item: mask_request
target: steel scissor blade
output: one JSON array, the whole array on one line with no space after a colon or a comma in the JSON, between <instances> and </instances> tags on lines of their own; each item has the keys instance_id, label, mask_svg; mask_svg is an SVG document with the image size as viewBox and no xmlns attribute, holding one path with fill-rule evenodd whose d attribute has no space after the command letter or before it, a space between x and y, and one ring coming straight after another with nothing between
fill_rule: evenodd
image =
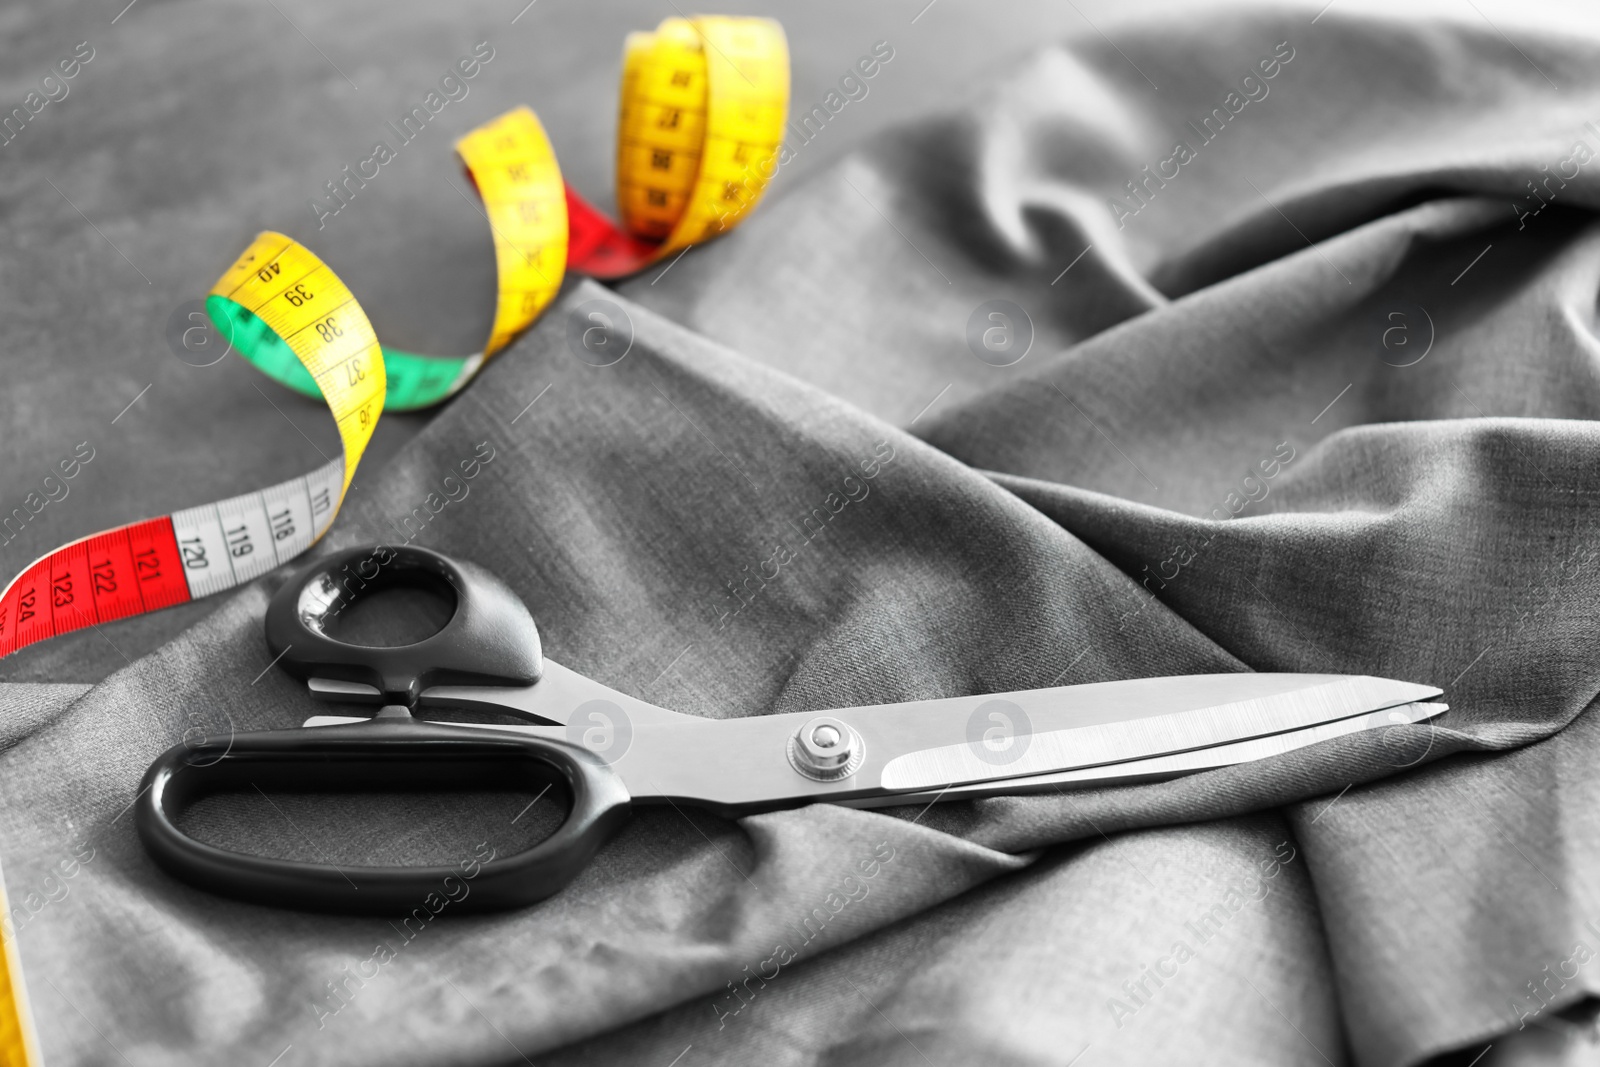
<instances>
[{"instance_id":1,"label":"steel scissor blade","mask_svg":"<svg viewBox=\"0 0 1600 1067\"><path fill-rule=\"evenodd\" d=\"M1362 676L1286 676L1315 681L1286 688L1270 695L1253 695L1190 709L1071 728L1018 734L1008 740L1009 748L1000 748L981 740L931 747L894 757L882 768L881 787L894 792L1069 770L1181 752L1297 729L1437 696L1441 691L1431 687Z\"/></svg>"},{"instance_id":2,"label":"steel scissor blade","mask_svg":"<svg viewBox=\"0 0 1600 1067\"><path fill-rule=\"evenodd\" d=\"M1449 710L1445 703L1419 702L1300 729L1181 753L1013 779L974 783L935 790L889 794L842 802L848 806L868 808L971 799L994 796L1063 793L1070 790L1168 780L1203 771L1265 759L1334 738L1364 731L1425 722Z\"/></svg>"},{"instance_id":3,"label":"steel scissor blade","mask_svg":"<svg viewBox=\"0 0 1600 1067\"><path fill-rule=\"evenodd\" d=\"M636 799L703 805L732 815L824 800L837 801L985 783L1004 793L1003 781L1167 755L1262 737L1431 699L1441 693L1436 687L1363 676L1247 673L1149 678L868 706L716 719L677 714L617 692L546 661L546 679L525 689L442 688L426 690L423 703L508 712L554 725L504 728L579 741L583 734L569 730L597 700L611 702L606 714L625 718L630 744L603 754ZM863 750L854 774L818 781L796 770L789 747L800 730L822 715L841 721L858 733Z\"/></svg>"}]
</instances>

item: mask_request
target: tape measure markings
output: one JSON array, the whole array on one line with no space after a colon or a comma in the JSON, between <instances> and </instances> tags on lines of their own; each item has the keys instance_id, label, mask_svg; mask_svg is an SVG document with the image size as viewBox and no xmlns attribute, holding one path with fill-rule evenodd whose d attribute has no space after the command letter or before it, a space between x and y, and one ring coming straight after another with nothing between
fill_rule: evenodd
<instances>
[{"instance_id":1,"label":"tape measure markings","mask_svg":"<svg viewBox=\"0 0 1600 1067\"><path fill-rule=\"evenodd\" d=\"M705 51L691 23L683 19L668 19L653 33L630 34L625 45L624 69L627 88L622 97L618 128L617 181L619 209L624 226L637 236L663 241L670 237L678 220L684 216L701 167L702 147L706 141L709 91Z\"/></svg>"},{"instance_id":2,"label":"tape measure markings","mask_svg":"<svg viewBox=\"0 0 1600 1067\"><path fill-rule=\"evenodd\" d=\"M789 63L781 27L771 20L716 17L696 18L693 25L714 54L706 56L707 108L706 130L695 194L662 248L663 255L722 232L741 221L754 205L772 175L758 173L762 161L773 159L781 148L789 88Z\"/></svg>"},{"instance_id":3,"label":"tape measure markings","mask_svg":"<svg viewBox=\"0 0 1600 1067\"><path fill-rule=\"evenodd\" d=\"M174 513L170 521L180 551L189 599L195 599L247 582L298 556L324 534L333 521L333 502L342 484L343 460L333 460L318 470L269 488ZM227 575L211 565L220 558L227 562Z\"/></svg>"},{"instance_id":4,"label":"tape measure markings","mask_svg":"<svg viewBox=\"0 0 1600 1067\"><path fill-rule=\"evenodd\" d=\"M0 656L56 635L207 596L259 576L304 551L330 528L374 426L386 387L383 363L371 325L344 283L314 255L279 233L262 233L216 284L211 295L245 311L277 335L311 380L319 382L339 430L343 454L312 472L268 488L89 535L39 558L0 592Z\"/></svg>"},{"instance_id":5,"label":"tape measure markings","mask_svg":"<svg viewBox=\"0 0 1600 1067\"><path fill-rule=\"evenodd\" d=\"M600 278L623 277L737 225L754 205L777 168L772 164L782 144L789 89L788 52L781 25L769 19L704 16L665 19L655 32L630 34L625 45L617 156L617 191L624 233L568 189L572 268Z\"/></svg>"}]
</instances>

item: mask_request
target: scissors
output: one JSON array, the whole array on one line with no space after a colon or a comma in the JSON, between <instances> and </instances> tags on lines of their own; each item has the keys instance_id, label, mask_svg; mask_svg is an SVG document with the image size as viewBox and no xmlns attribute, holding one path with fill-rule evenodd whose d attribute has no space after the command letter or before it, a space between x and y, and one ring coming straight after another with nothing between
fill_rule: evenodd
<instances>
[{"instance_id":1,"label":"scissors","mask_svg":"<svg viewBox=\"0 0 1600 1067\"><path fill-rule=\"evenodd\" d=\"M211 892L279 906L389 914L411 907L457 870L441 866L352 867L263 857L217 847L184 835L175 818L186 804L223 790L343 791L558 786L569 801L568 816L555 833L522 852L483 865L469 898L472 909L526 906L560 891L625 823L632 804L670 803L702 807L732 817L820 802L869 807L1024 794L1164 779L1264 758L1356 731L1425 721L1447 710L1431 686L1361 675L1245 673L1160 677L815 711L710 719L677 713L616 691L543 657L534 618L514 592L488 570L420 547L378 545L335 553L307 566L276 592L266 615L266 641L277 662L321 700L378 707L371 716L314 716L297 729L242 733L173 747L150 765L135 803L137 830L150 856L171 875ZM363 595L406 586L432 590L454 601L454 615L433 637L398 647L355 646L329 634L339 614ZM421 716L431 709L462 709L525 720L526 725L431 722Z\"/></svg>"}]
</instances>

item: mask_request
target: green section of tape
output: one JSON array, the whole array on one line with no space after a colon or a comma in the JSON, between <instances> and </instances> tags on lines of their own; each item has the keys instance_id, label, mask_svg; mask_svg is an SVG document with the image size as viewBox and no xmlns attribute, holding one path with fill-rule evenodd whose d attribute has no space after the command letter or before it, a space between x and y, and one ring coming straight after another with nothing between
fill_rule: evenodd
<instances>
[{"instance_id":1,"label":"green section of tape","mask_svg":"<svg viewBox=\"0 0 1600 1067\"><path fill-rule=\"evenodd\" d=\"M316 382L287 344L258 317L238 303L218 295L210 295L206 302L208 314L217 328L234 349L272 379L304 395L321 399L322 393ZM429 357L384 347L383 352L387 382L384 411L404 411L427 407L450 396L470 357Z\"/></svg>"}]
</instances>

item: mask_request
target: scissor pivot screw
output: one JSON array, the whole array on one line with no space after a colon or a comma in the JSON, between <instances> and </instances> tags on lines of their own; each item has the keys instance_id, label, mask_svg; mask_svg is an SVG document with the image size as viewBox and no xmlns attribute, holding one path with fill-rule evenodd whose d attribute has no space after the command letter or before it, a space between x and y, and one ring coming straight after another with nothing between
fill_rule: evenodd
<instances>
[{"instance_id":1,"label":"scissor pivot screw","mask_svg":"<svg viewBox=\"0 0 1600 1067\"><path fill-rule=\"evenodd\" d=\"M860 767L864 759L864 744L859 734L843 721L831 717L818 717L807 722L789 739L787 750L790 763L800 774L817 781L833 781L848 777Z\"/></svg>"}]
</instances>

